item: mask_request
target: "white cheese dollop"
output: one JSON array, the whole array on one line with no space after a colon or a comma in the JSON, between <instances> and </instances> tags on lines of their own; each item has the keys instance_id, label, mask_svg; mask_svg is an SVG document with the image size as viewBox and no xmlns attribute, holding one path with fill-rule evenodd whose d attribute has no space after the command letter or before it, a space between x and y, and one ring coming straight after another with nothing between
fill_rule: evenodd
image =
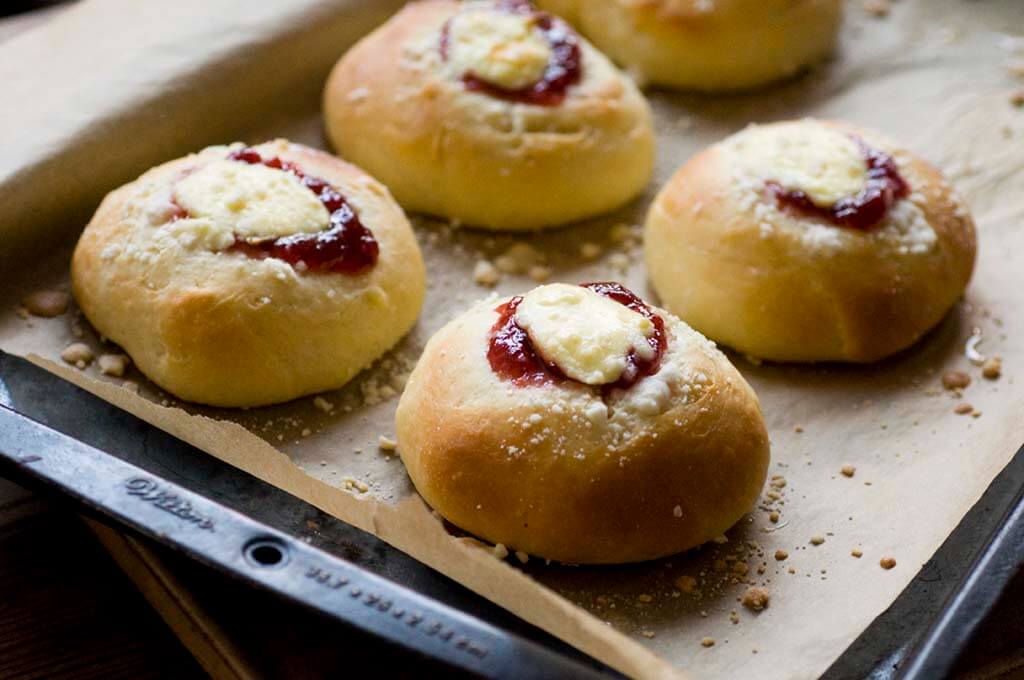
<instances>
[{"instance_id":1,"label":"white cheese dollop","mask_svg":"<svg viewBox=\"0 0 1024 680\"><path fill-rule=\"evenodd\" d=\"M536 350L545 360L554 364L569 377L585 384L600 385L616 382L627 367L629 354L632 350L641 358L653 358L654 350L648 341L656 329L651 320L621 304L588 289L573 285L557 283L539 287L524 296L515 313L516 321L528 334Z\"/></svg>"},{"instance_id":2,"label":"white cheese dollop","mask_svg":"<svg viewBox=\"0 0 1024 680\"><path fill-rule=\"evenodd\" d=\"M726 143L732 152L732 160L743 173L759 184L772 179L786 189L803 191L817 206L828 208L843 198L859 193L867 181L867 164L862 151L854 139L841 131L815 121L804 120L763 126L750 126Z\"/></svg>"},{"instance_id":3,"label":"white cheese dollop","mask_svg":"<svg viewBox=\"0 0 1024 680\"><path fill-rule=\"evenodd\" d=\"M192 172L174 187L174 200L194 218L171 223L176 232L194 229L197 241L208 243L221 241L231 243L228 238L236 234L243 238L281 237L299 233L313 233L327 229L329 218L327 210L314 194L290 173L260 165L228 160L217 160Z\"/></svg>"},{"instance_id":4,"label":"white cheese dollop","mask_svg":"<svg viewBox=\"0 0 1024 680\"><path fill-rule=\"evenodd\" d=\"M541 79L553 54L548 39L537 29L531 16L494 11L487 8L462 12L454 17L449 25L448 48L448 64L454 78L460 78L469 72L487 82L506 89L515 90L531 85Z\"/></svg>"}]
</instances>

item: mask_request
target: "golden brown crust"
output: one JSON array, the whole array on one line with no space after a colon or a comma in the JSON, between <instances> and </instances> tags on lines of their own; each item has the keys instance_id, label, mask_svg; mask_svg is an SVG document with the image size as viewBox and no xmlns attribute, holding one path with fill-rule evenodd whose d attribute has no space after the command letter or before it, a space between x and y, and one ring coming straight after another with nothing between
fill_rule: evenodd
<instances>
[{"instance_id":1,"label":"golden brown crust","mask_svg":"<svg viewBox=\"0 0 1024 680\"><path fill-rule=\"evenodd\" d=\"M483 302L440 330L429 342L402 395L397 414L398 449L414 483L426 501L453 523L483 538L533 555L574 563L619 563L651 559L685 550L722 534L753 506L764 482L769 458L768 440L756 396L740 375L710 343L677 320L665 314L670 336L663 372L644 380L659 380L676 371L671 397L656 411L637 407L643 379L624 394L607 398L612 413L606 424L587 417L588 408L601 401L594 391L576 383L541 387L517 387L496 377L486 360L487 339L500 301Z\"/></svg>"},{"instance_id":2,"label":"golden brown crust","mask_svg":"<svg viewBox=\"0 0 1024 680\"><path fill-rule=\"evenodd\" d=\"M951 187L932 166L875 134L846 125L830 123L893 155L912 192L881 226L870 233L830 226L835 242L815 243L809 220L766 207L751 193L758 189L738 183L723 145L714 145L687 162L663 188L649 210L645 228L645 255L650 278L664 305L711 338L756 357L781 361L874 361L909 347L940 321L962 293L971 276L976 251L974 222Z\"/></svg>"},{"instance_id":3,"label":"golden brown crust","mask_svg":"<svg viewBox=\"0 0 1024 680\"><path fill-rule=\"evenodd\" d=\"M710 91L731 90L753 87L790 76L824 58L832 51L842 16L842 0L538 0L538 5L555 13L562 13L602 50L645 82L657 85Z\"/></svg>"},{"instance_id":4,"label":"golden brown crust","mask_svg":"<svg viewBox=\"0 0 1024 680\"><path fill-rule=\"evenodd\" d=\"M583 44L583 79L557 107L516 104L466 90L460 81L448 78L440 72L438 46L441 25L462 7L462 3L444 0L412 3L350 50L333 69L324 93L324 113L328 136L338 152L383 180L406 209L444 216L477 226L511 230L532 229L566 223L614 209L634 197L646 184L653 168L653 132L649 107L636 88L591 46Z\"/></svg>"},{"instance_id":5,"label":"golden brown crust","mask_svg":"<svg viewBox=\"0 0 1024 680\"><path fill-rule=\"evenodd\" d=\"M107 196L79 240L71 265L74 295L89 321L104 335L123 347L144 374L164 389L185 400L220 406L249 406L278 402L341 386L390 347L413 325L422 304L425 284L422 258L407 219L383 186L357 168L321 152L280 140L256 147L262 153L297 162L306 173L326 179L343 192L380 244L379 261L369 272L360 275L301 273L282 261L189 247L168 233L165 221L148 215L183 171L228 155L230 147L215 147L159 166Z\"/></svg>"}]
</instances>

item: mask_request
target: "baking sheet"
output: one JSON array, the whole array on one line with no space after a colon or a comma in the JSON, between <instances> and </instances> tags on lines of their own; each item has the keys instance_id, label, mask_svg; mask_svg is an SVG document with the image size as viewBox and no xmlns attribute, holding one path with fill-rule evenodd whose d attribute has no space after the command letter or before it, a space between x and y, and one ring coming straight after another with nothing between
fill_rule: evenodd
<instances>
[{"instance_id":1,"label":"baking sheet","mask_svg":"<svg viewBox=\"0 0 1024 680\"><path fill-rule=\"evenodd\" d=\"M380 537L631 676L804 678L817 676L896 597L1024 440L1024 392L1013 380L1024 353L1015 340L1024 321L1014 314L1024 300L1018 257L1024 243L1024 111L1010 104L1011 93L1023 86L1011 68L1024 58L1024 10L1015 1L901 0L887 18L872 17L851 3L838 60L802 79L754 94L712 97L651 92L659 138L658 174L647 195L616 215L549 234L507 237L456 229L435 220L415 220L428 265L429 289L424 314L413 333L371 370L342 390L276 407L238 411L196 408L152 389L137 372L125 376L141 387L138 395L91 366L83 371L60 362L59 351L75 340L110 352L73 311L56 319L24 318L15 308L27 291L66 284L67 256L78 229L103 192L154 164L208 143L282 136L323 147L318 111L318 89L333 58L397 3L303 1L284 7L258 5L255 20L239 21L242 2L219 3L215 9L192 0L167 19L128 9L138 2L89 0L42 29L17 37L0 50L0 74L19 107L0 110L3 129L23 131L0 163L3 242L0 348L35 361L178 436ZM657 186L689 155L745 124L804 115L842 118L886 132L944 168L967 198L979 223L979 267L965 299L933 334L905 354L872 367L758 365L732 357L761 397L772 440L774 485L766 487L762 505L718 543L665 560L627 567L585 568L497 559L488 545L452 535L415 495L395 454L378 448L379 436L393 436L392 416L402 384L427 336L489 290L473 284L472 271L479 260L502 263L510 246L531 245L520 274L504 274L496 290L507 295L536 285L526 271L532 265L550 268L551 280L577 281L616 278L647 294L636 227ZM964 358L964 344L977 327L983 353L1003 357L1004 375L990 382ZM116 50L78 58L103 36L95 27L132 36L132 68ZM747 580L771 591L771 606L755 615L737 603ZM951 368L967 370L974 380L959 398L940 387L941 374ZM90 87L67 76L40 98L27 96L56 73L90 73ZM90 99L54 114L55 103L102 86L101 105ZM597 243L602 255L590 262L579 253L581 242ZM39 178L60 178L65 201L53 202L52 186ZM958 403L970 403L981 416L953 414ZM880 569L883 555L897 559L894 570ZM839 473L845 464L857 467L853 478ZM112 111L133 134L111 124ZM66 41L63 50L49 50L57 36ZM259 66L280 65L258 78Z\"/></svg>"}]
</instances>

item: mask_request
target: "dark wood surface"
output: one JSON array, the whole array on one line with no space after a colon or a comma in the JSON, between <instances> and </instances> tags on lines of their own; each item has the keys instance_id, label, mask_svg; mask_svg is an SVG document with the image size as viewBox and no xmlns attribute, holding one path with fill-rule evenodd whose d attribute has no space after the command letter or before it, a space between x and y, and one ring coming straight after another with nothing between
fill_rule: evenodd
<instances>
[{"instance_id":1,"label":"dark wood surface","mask_svg":"<svg viewBox=\"0 0 1024 680\"><path fill-rule=\"evenodd\" d=\"M165 625L75 515L42 501L6 481L0 480L0 679L152 679L173 678L177 680L207 677Z\"/></svg>"}]
</instances>

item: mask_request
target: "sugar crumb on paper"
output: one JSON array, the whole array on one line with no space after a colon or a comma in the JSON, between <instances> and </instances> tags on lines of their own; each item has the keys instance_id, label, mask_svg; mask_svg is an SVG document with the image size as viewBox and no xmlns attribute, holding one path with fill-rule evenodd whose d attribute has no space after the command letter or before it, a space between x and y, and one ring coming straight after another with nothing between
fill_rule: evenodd
<instances>
[{"instance_id":1,"label":"sugar crumb on paper","mask_svg":"<svg viewBox=\"0 0 1024 680\"><path fill-rule=\"evenodd\" d=\"M93 360L95 356L91 348L85 343L78 342L68 345L60 354L62 360L75 366L80 369L85 369Z\"/></svg>"},{"instance_id":2,"label":"sugar crumb on paper","mask_svg":"<svg viewBox=\"0 0 1024 680\"><path fill-rule=\"evenodd\" d=\"M60 290L38 290L22 299L22 306L29 315L45 318L50 318L62 315L67 311L71 302L71 296L68 292Z\"/></svg>"},{"instance_id":3,"label":"sugar crumb on paper","mask_svg":"<svg viewBox=\"0 0 1024 680\"><path fill-rule=\"evenodd\" d=\"M968 387L971 383L971 378L969 374L961 370L948 370L942 376L941 382L944 388L951 391L956 390L962 390Z\"/></svg>"},{"instance_id":4,"label":"sugar crumb on paper","mask_svg":"<svg viewBox=\"0 0 1024 680\"><path fill-rule=\"evenodd\" d=\"M769 605L770 599L770 593L766 588L753 586L746 590L742 598L742 602L743 606L754 611L761 611Z\"/></svg>"}]
</instances>

